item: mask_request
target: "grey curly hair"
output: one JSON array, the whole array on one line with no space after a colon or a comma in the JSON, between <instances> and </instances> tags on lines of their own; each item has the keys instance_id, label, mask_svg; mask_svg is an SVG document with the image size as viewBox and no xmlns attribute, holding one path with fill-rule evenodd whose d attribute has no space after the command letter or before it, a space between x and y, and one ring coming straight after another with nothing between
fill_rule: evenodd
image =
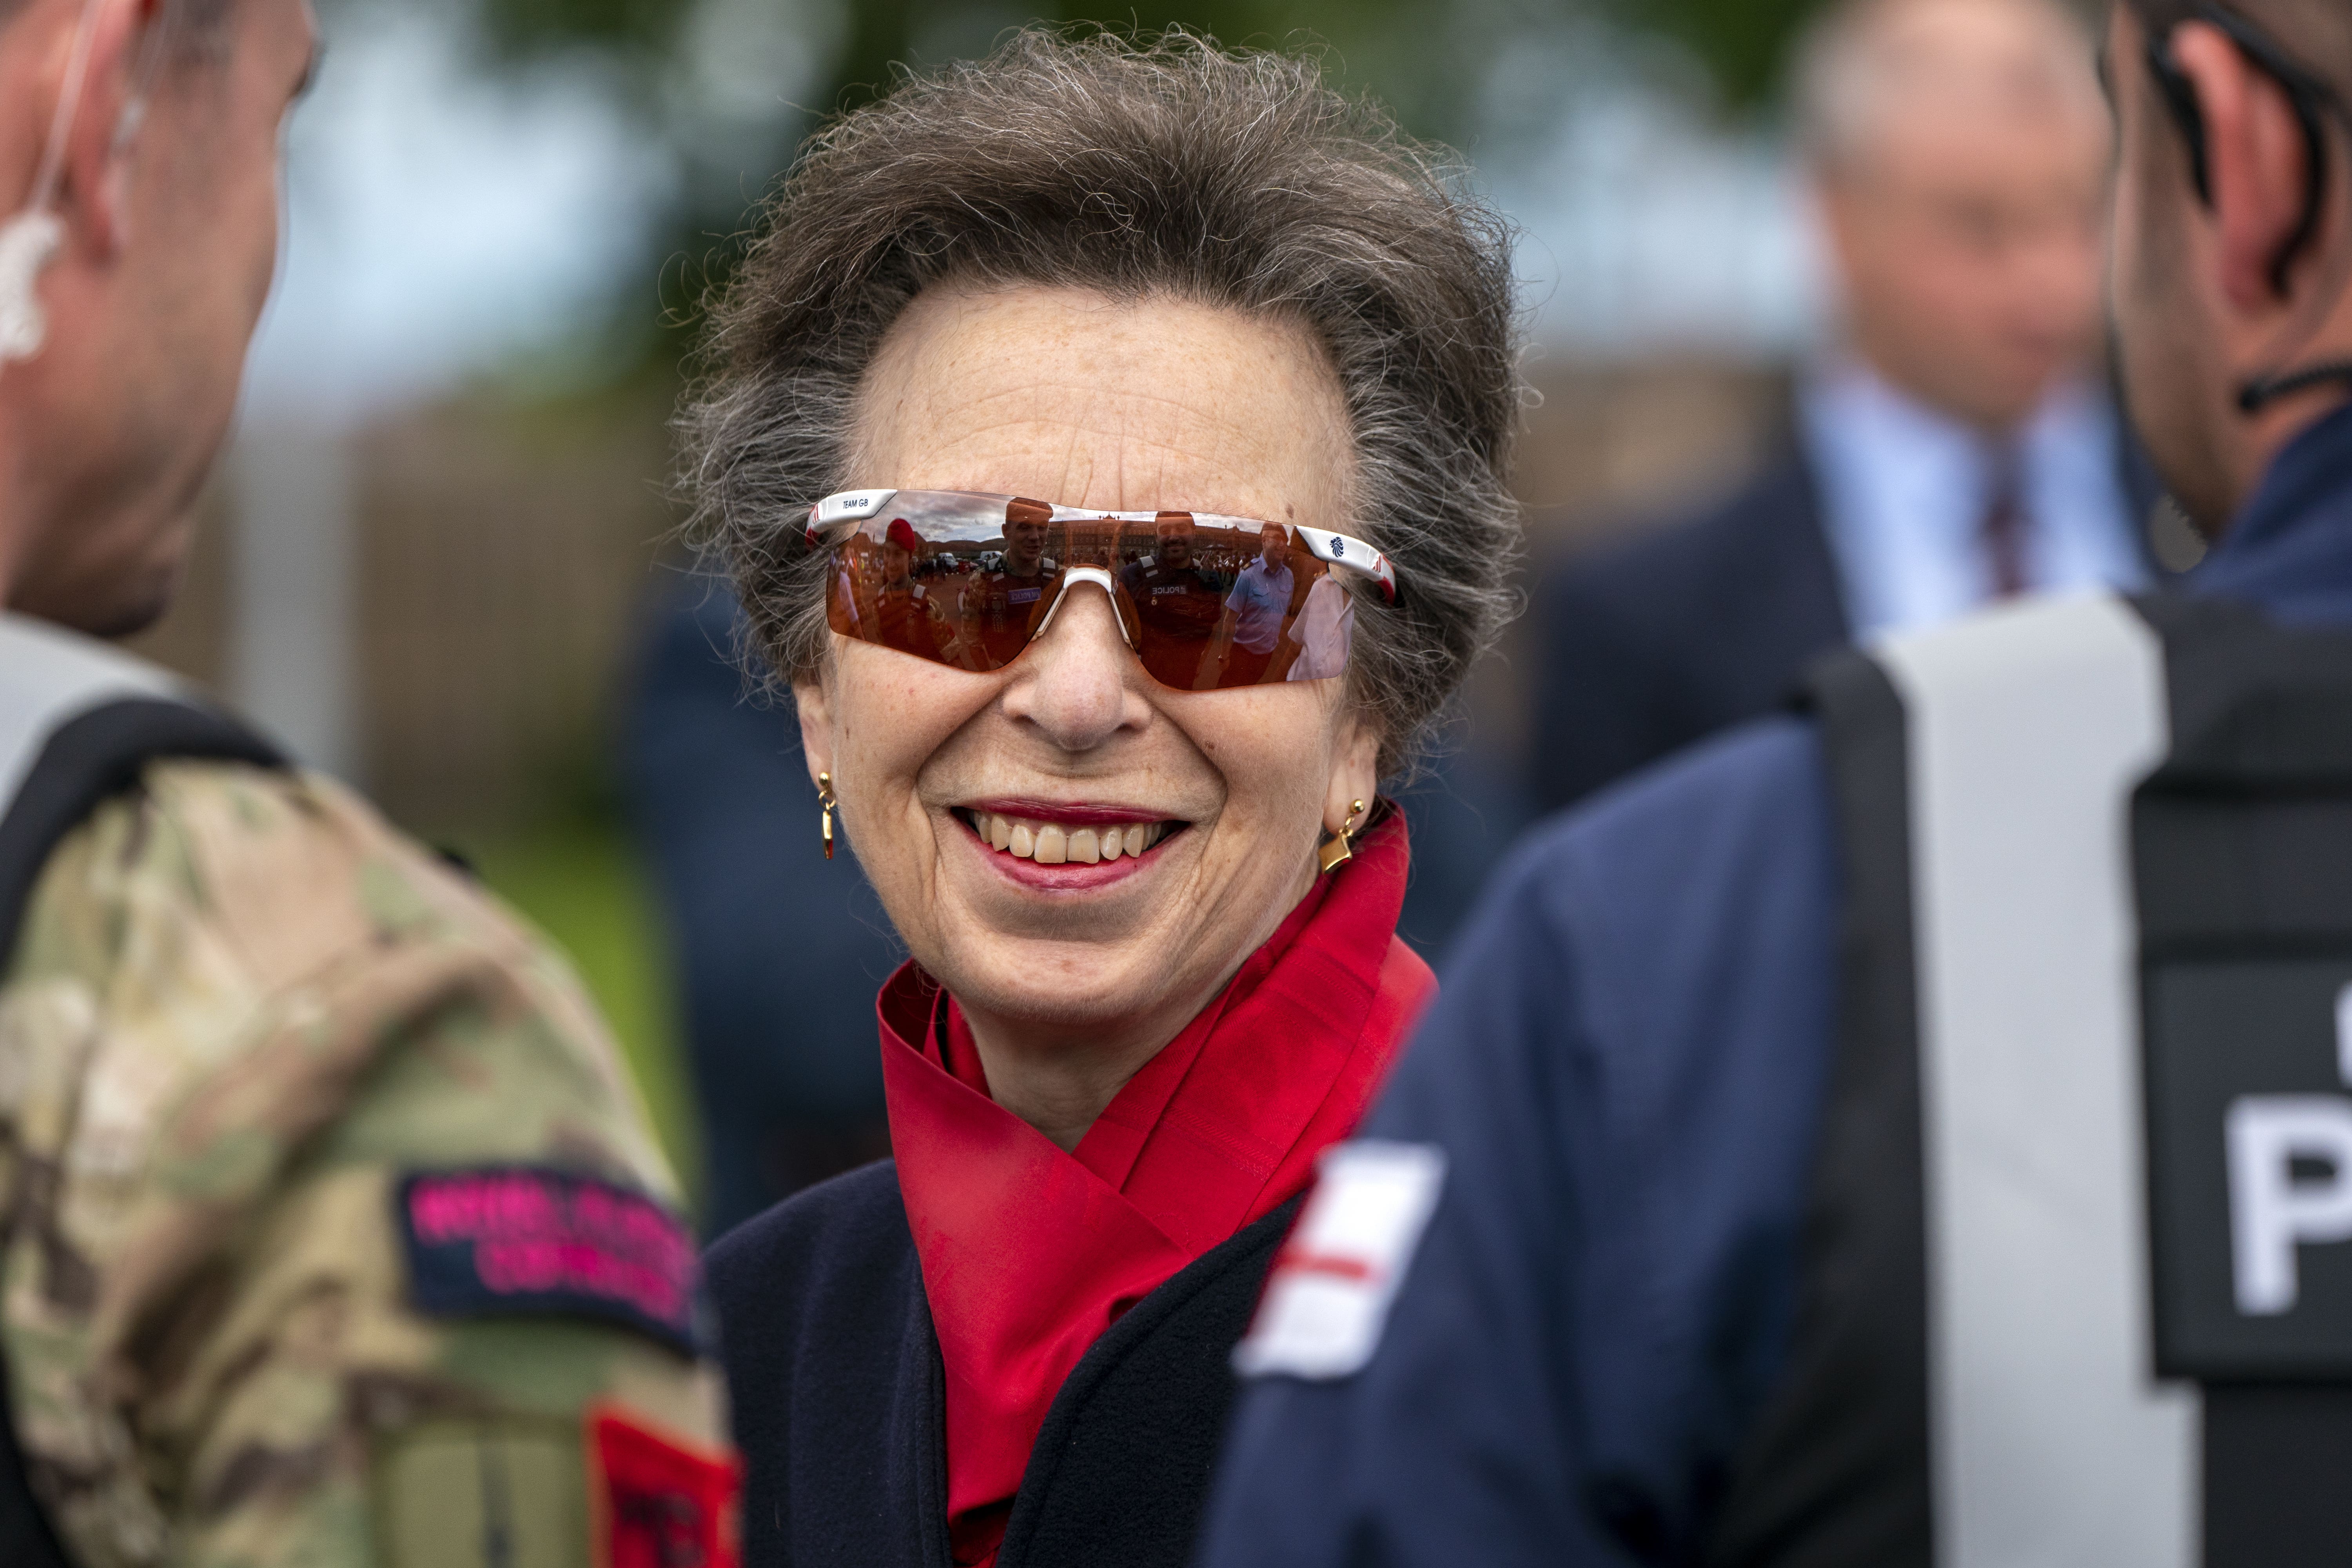
<instances>
[{"instance_id":1,"label":"grey curly hair","mask_svg":"<svg viewBox=\"0 0 2352 1568\"><path fill-rule=\"evenodd\" d=\"M745 263L712 305L700 375L678 416L690 536L730 571L761 651L784 679L813 676L829 655L822 562L801 542L807 507L844 484L863 378L887 331L916 295L937 283L1072 286L1121 300L1159 292L1303 322L1327 352L1346 398L1357 457L1351 530L1391 557L1402 589L1393 609L1370 599L1358 614L1349 694L1380 726L1383 777L1405 770L1435 716L1508 618L1518 526L1506 483L1520 401L1507 227L1463 188L1456 168L1405 136L1382 111L1324 87L1315 61L1265 52L1234 52L1182 32L1145 42L1028 28L983 58L915 77L821 132L766 205Z\"/></svg>"}]
</instances>

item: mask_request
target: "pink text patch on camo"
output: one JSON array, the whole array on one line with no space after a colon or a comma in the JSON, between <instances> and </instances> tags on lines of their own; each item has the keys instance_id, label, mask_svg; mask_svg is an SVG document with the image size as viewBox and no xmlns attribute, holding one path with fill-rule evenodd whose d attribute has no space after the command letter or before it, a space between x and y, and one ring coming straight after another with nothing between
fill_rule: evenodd
<instances>
[{"instance_id":1,"label":"pink text patch on camo","mask_svg":"<svg viewBox=\"0 0 2352 1568\"><path fill-rule=\"evenodd\" d=\"M605 1318L637 1329L688 1354L696 1351L694 1300L696 1254L685 1222L650 1197L593 1178L538 1167L499 1166L411 1174L396 1189L397 1217L410 1266L413 1305L426 1315L553 1314Z\"/></svg>"}]
</instances>

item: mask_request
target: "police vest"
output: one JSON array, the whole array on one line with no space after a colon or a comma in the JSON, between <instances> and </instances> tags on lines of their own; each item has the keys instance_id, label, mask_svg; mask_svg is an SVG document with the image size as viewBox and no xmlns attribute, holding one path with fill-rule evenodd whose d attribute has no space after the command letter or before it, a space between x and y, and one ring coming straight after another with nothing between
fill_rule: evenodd
<instances>
[{"instance_id":1,"label":"police vest","mask_svg":"<svg viewBox=\"0 0 2352 1568\"><path fill-rule=\"evenodd\" d=\"M277 749L203 702L163 671L86 639L23 617L0 613L0 978L12 964L26 903L57 844L107 797L133 786L146 763L165 758L219 759L278 767L286 765ZM14 1568L68 1568L69 1560L34 1499L11 1419L0 1419L0 1563ZM0 1363L0 1397L5 1394L5 1363Z\"/></svg>"},{"instance_id":2,"label":"police vest","mask_svg":"<svg viewBox=\"0 0 2352 1568\"><path fill-rule=\"evenodd\" d=\"M2352 1563L2352 636L2278 628L2242 606L2096 598L2029 606L1833 658L1811 680L1840 820L1845 890L1841 1037L1819 1137L1800 1302L1785 1375L1731 1476L1710 1558L1718 1563L2007 1568L2289 1568Z\"/></svg>"}]
</instances>

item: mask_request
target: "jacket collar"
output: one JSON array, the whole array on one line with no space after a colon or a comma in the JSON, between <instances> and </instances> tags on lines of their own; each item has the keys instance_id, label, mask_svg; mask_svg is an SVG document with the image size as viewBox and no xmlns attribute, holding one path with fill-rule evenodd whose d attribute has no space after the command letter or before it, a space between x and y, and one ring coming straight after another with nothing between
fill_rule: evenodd
<instances>
[{"instance_id":1,"label":"jacket collar","mask_svg":"<svg viewBox=\"0 0 2352 1568\"><path fill-rule=\"evenodd\" d=\"M2186 582L2191 592L2248 601L2290 625L2352 622L2352 404L2315 420L2283 448L2227 532Z\"/></svg>"}]
</instances>

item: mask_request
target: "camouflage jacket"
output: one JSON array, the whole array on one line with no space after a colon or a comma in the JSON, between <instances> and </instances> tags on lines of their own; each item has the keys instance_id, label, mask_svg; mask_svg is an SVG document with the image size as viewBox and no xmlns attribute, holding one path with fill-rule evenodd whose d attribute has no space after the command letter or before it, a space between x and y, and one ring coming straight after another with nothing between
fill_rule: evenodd
<instances>
[{"instance_id":1,"label":"camouflage jacket","mask_svg":"<svg viewBox=\"0 0 2352 1568\"><path fill-rule=\"evenodd\" d=\"M719 1381L679 1331L692 1250L674 1218L677 1190L606 1033L562 963L474 886L391 831L364 804L324 779L218 763L160 763L77 828L47 861L0 980L0 1328L17 1434L34 1486L69 1553L84 1568L309 1564L525 1568L633 1558L613 1543L685 1494L721 1517L732 1504Z\"/></svg>"}]
</instances>

